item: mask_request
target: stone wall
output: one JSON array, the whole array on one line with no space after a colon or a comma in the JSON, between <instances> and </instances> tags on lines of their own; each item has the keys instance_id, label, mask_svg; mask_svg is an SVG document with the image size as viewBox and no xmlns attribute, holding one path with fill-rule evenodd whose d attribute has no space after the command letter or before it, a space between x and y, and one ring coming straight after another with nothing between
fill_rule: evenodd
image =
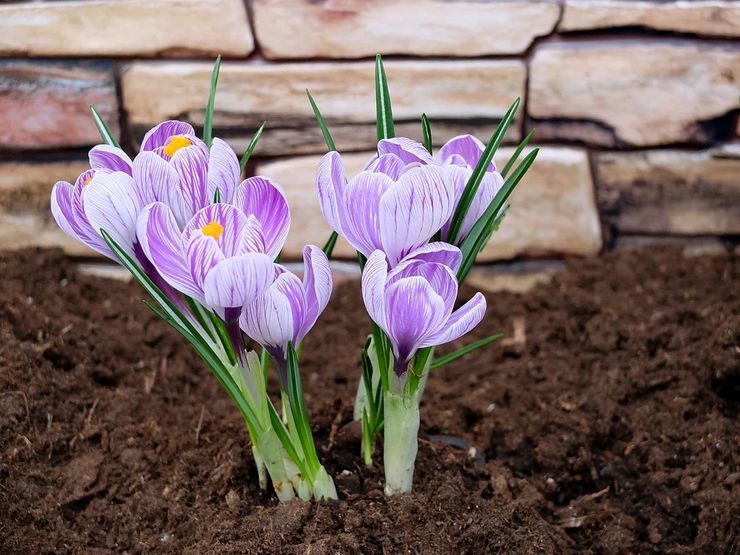
<instances>
[{"instance_id":1,"label":"stone wall","mask_svg":"<svg viewBox=\"0 0 740 555\"><path fill-rule=\"evenodd\" d=\"M132 152L147 128L165 118L183 118L202 126L212 61L217 52L223 56L214 131L242 150L263 119L269 123L249 170L273 176L285 186L293 207L294 223L287 256L296 257L303 242L323 243L328 233L315 199L315 169L324 147L303 90L311 88L351 169L362 166L374 143L373 56L385 54L398 133L420 139L419 115L423 109L431 119L435 143L469 130L485 141L514 97L521 96L524 108L505 141L515 145L533 126L542 151L533 169L512 197L509 216L483 256L485 260L597 254L620 239L740 235L740 2L729 0L247 0L60 0L0 3L0 249L34 244L59 245L77 257L92 254L57 230L48 213L48 195L55 180L73 180L84 166L86 149L100 140L87 110L93 103ZM349 246L339 244L338 252L351 257ZM512 150L510 145L499 152L502 161Z\"/></svg>"}]
</instances>

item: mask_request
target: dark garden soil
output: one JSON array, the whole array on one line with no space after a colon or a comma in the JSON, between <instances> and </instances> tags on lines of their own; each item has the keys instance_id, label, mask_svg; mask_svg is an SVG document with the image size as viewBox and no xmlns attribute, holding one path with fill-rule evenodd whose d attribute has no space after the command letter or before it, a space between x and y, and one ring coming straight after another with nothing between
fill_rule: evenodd
<instances>
[{"instance_id":1,"label":"dark garden soil","mask_svg":"<svg viewBox=\"0 0 740 555\"><path fill-rule=\"evenodd\" d=\"M422 431L414 494L391 499L383 498L381 468L365 469L359 457L359 432L351 422L359 353L367 328L356 281L339 285L329 308L305 343L303 368L307 400L321 456L338 485L339 502L278 504L274 496L258 491L245 429L216 381L181 339L146 310L137 286L80 275L59 251L28 250L0 255L0 553L254 553L285 554L692 553L740 553L740 486L738 416L740 405L740 313L738 261L730 256L683 258L680 251L662 248L607 255L603 260L571 260L568 270L526 295L490 294L488 317L475 334L506 331L508 340L435 372L422 405Z\"/></svg>"}]
</instances>

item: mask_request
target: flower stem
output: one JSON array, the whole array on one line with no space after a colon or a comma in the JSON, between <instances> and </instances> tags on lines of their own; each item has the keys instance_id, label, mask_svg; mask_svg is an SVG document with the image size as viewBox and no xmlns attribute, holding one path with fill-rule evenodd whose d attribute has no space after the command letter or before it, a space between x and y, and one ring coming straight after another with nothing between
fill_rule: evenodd
<instances>
[{"instance_id":1,"label":"flower stem","mask_svg":"<svg viewBox=\"0 0 740 555\"><path fill-rule=\"evenodd\" d=\"M405 396L386 391L384 395L384 446L385 494L389 496L408 492L412 490L414 468L418 447L418 433L420 420L419 405L420 395Z\"/></svg>"}]
</instances>

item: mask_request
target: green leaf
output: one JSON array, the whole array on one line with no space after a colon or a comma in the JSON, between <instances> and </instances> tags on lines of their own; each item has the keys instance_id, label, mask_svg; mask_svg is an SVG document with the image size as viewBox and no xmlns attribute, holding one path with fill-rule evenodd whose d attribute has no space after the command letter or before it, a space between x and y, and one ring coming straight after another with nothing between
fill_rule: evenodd
<instances>
[{"instance_id":1,"label":"green leaf","mask_svg":"<svg viewBox=\"0 0 740 555\"><path fill-rule=\"evenodd\" d=\"M536 148L529 153L510 176L506 180L485 211L477 221L460 247L463 256L463 260L457 274L458 281L462 283L472 267L478 254L482 249L490 236L491 230L499 216L499 211L515 188L524 176L534 161L540 149Z\"/></svg>"},{"instance_id":2,"label":"green leaf","mask_svg":"<svg viewBox=\"0 0 740 555\"><path fill-rule=\"evenodd\" d=\"M214 194L214 203L220 203L221 197L220 192L220 188L217 187Z\"/></svg>"},{"instance_id":3,"label":"green leaf","mask_svg":"<svg viewBox=\"0 0 740 555\"><path fill-rule=\"evenodd\" d=\"M412 371L408 377L408 395L413 396L422 380L426 368L430 361L430 359L433 355L434 347L426 347L419 350L415 356Z\"/></svg>"},{"instance_id":4,"label":"green leaf","mask_svg":"<svg viewBox=\"0 0 740 555\"><path fill-rule=\"evenodd\" d=\"M395 137L395 133L393 119L391 103L387 79L381 55L376 55L375 70L376 110L377 138L378 141Z\"/></svg>"},{"instance_id":5,"label":"green leaf","mask_svg":"<svg viewBox=\"0 0 740 555\"><path fill-rule=\"evenodd\" d=\"M333 231L325 244L322 249L328 258L331 258L334 249L338 238L337 232Z\"/></svg>"},{"instance_id":6,"label":"green leaf","mask_svg":"<svg viewBox=\"0 0 740 555\"><path fill-rule=\"evenodd\" d=\"M270 400L268 403L269 414L272 427L285 450L289 458L298 468L301 475L308 478L309 474L302 458L298 453L280 416Z\"/></svg>"},{"instance_id":7,"label":"green leaf","mask_svg":"<svg viewBox=\"0 0 740 555\"><path fill-rule=\"evenodd\" d=\"M522 142L519 145L501 172L501 176L505 178L510 170L516 162L524 149L527 146L534 135L536 129L532 129Z\"/></svg>"},{"instance_id":8,"label":"green leaf","mask_svg":"<svg viewBox=\"0 0 740 555\"><path fill-rule=\"evenodd\" d=\"M89 105L90 110L95 124L99 132L104 143L117 148L120 148L120 144L115 138L104 120L93 105Z\"/></svg>"},{"instance_id":9,"label":"green leaf","mask_svg":"<svg viewBox=\"0 0 740 555\"><path fill-rule=\"evenodd\" d=\"M433 154L433 145L431 128L429 120L426 114L422 113L421 119L423 142L424 146L430 154Z\"/></svg>"},{"instance_id":10,"label":"green leaf","mask_svg":"<svg viewBox=\"0 0 740 555\"><path fill-rule=\"evenodd\" d=\"M215 98L221 62L221 56L218 55L213 67L211 79L210 91L204 119L203 138L204 143L210 148L212 144L213 134L212 129L215 104Z\"/></svg>"},{"instance_id":11,"label":"green leaf","mask_svg":"<svg viewBox=\"0 0 740 555\"><path fill-rule=\"evenodd\" d=\"M328 150L329 151L335 151L337 150L333 139L325 120L309 90L305 89L310 103L316 119L321 131Z\"/></svg>"},{"instance_id":12,"label":"green leaf","mask_svg":"<svg viewBox=\"0 0 740 555\"><path fill-rule=\"evenodd\" d=\"M240 160L240 172L244 172L248 162L252 155L262 134L264 130L266 125L266 121L262 123L262 124L255 133Z\"/></svg>"},{"instance_id":13,"label":"green leaf","mask_svg":"<svg viewBox=\"0 0 740 555\"><path fill-rule=\"evenodd\" d=\"M507 111L497 128L492 135L480 159L466 185L452 218L447 236L447 243L455 244L464 220L495 153L502 141L519 107L521 101L518 97Z\"/></svg>"},{"instance_id":14,"label":"green leaf","mask_svg":"<svg viewBox=\"0 0 740 555\"><path fill-rule=\"evenodd\" d=\"M430 369L435 369L443 366L461 358L470 353L486 346L501 339L505 334L499 333L474 342L444 356L438 358L431 363Z\"/></svg>"},{"instance_id":15,"label":"green leaf","mask_svg":"<svg viewBox=\"0 0 740 555\"><path fill-rule=\"evenodd\" d=\"M289 342L287 352L287 395L290 407L289 408L296 426L296 430L304 453L306 456L306 463L309 470L312 474L316 472L320 466L313 439L312 433L308 419L308 415L305 402L296 352L291 342Z\"/></svg>"}]
</instances>

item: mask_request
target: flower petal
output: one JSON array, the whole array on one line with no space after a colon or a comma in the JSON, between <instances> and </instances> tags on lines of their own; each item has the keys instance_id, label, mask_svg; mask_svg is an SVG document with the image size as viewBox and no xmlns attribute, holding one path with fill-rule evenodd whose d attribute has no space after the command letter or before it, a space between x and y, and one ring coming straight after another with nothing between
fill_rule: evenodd
<instances>
[{"instance_id":1,"label":"flower petal","mask_svg":"<svg viewBox=\"0 0 740 555\"><path fill-rule=\"evenodd\" d=\"M344 237L354 248L366 256L382 246L381 239L382 222L380 221L381 201L385 193L391 189L393 185L391 178L383 174L364 171L353 178L346 187L345 194L339 198L339 216Z\"/></svg>"},{"instance_id":2,"label":"flower petal","mask_svg":"<svg viewBox=\"0 0 740 555\"><path fill-rule=\"evenodd\" d=\"M80 234L77 232L75 219L72 204L73 187L70 183L63 181L59 181L53 187L51 195L51 211L54 218L61 229L69 236L81 241Z\"/></svg>"},{"instance_id":3,"label":"flower petal","mask_svg":"<svg viewBox=\"0 0 740 555\"><path fill-rule=\"evenodd\" d=\"M142 207L141 202L132 177L124 172L104 173L97 172L87 187L82 198L85 212L92 228L97 232L102 228L114 239L119 246L135 257L134 244L136 240L136 225L138 214Z\"/></svg>"},{"instance_id":4,"label":"flower petal","mask_svg":"<svg viewBox=\"0 0 740 555\"><path fill-rule=\"evenodd\" d=\"M385 288L388 271L386 258L384 253L380 250L376 250L368 257L362 273L362 293L365 306L368 313L372 320L382 329L386 329L385 296Z\"/></svg>"},{"instance_id":5,"label":"flower petal","mask_svg":"<svg viewBox=\"0 0 740 555\"><path fill-rule=\"evenodd\" d=\"M131 176L133 163L128 155L122 149L106 144L94 146L89 152L89 162L92 169L112 172L119 171L127 173Z\"/></svg>"},{"instance_id":6,"label":"flower petal","mask_svg":"<svg viewBox=\"0 0 740 555\"><path fill-rule=\"evenodd\" d=\"M179 177L173 166L165 160L153 152L142 152L134 159L133 170L133 176L138 188L141 192L145 204L157 201L166 204L172 211L180 229L185 225L191 215L189 207L185 202L179 186Z\"/></svg>"},{"instance_id":7,"label":"flower petal","mask_svg":"<svg viewBox=\"0 0 740 555\"><path fill-rule=\"evenodd\" d=\"M397 181L407 168L408 166L401 158L394 154L389 153L379 157L375 157L365 166L365 170L388 175L393 181Z\"/></svg>"},{"instance_id":8,"label":"flower petal","mask_svg":"<svg viewBox=\"0 0 740 555\"><path fill-rule=\"evenodd\" d=\"M213 308L240 308L252 303L273 281L275 273L272 260L263 254L253 253L248 253L236 257L228 258L219 263L206 274L204 285L204 298L206 306Z\"/></svg>"},{"instance_id":9,"label":"flower petal","mask_svg":"<svg viewBox=\"0 0 740 555\"><path fill-rule=\"evenodd\" d=\"M240 322L242 328L248 336L267 348L278 348L284 352L289 340L297 344L300 331L301 323L305 318L305 301L300 280L293 273L285 272L279 275L271 286L252 303L245 306Z\"/></svg>"},{"instance_id":10,"label":"flower petal","mask_svg":"<svg viewBox=\"0 0 740 555\"><path fill-rule=\"evenodd\" d=\"M338 204L346 183L346 178L344 170L344 165L338 152L332 151L323 156L319 164L317 172L317 186L319 202L323 215L330 227L339 234L343 234L339 217L339 209Z\"/></svg>"},{"instance_id":11,"label":"flower petal","mask_svg":"<svg viewBox=\"0 0 740 555\"><path fill-rule=\"evenodd\" d=\"M433 334L427 337L421 342L420 347L427 347L441 345L454 340L466 334L478 325L485 315L486 307L486 301L484 296L479 291L471 300L454 312L440 330Z\"/></svg>"},{"instance_id":12,"label":"flower petal","mask_svg":"<svg viewBox=\"0 0 740 555\"><path fill-rule=\"evenodd\" d=\"M471 135L461 135L451 139L444 145L440 149L435 158L438 163L444 165L453 164L458 165L462 162L472 169L476 166L482 155L485 149L485 145L478 139ZM489 172L496 171L495 164L491 163L487 170Z\"/></svg>"},{"instance_id":13,"label":"flower petal","mask_svg":"<svg viewBox=\"0 0 740 555\"><path fill-rule=\"evenodd\" d=\"M234 206L222 203L207 206L197 212L184 228L183 235L186 244L196 235L208 235L215 240L219 248L226 257L238 255L248 251L264 253L264 242L259 222L254 218L249 218ZM209 233L209 226L215 223L220 227L215 236Z\"/></svg>"},{"instance_id":14,"label":"flower petal","mask_svg":"<svg viewBox=\"0 0 740 555\"><path fill-rule=\"evenodd\" d=\"M396 155L406 164L417 162L425 165L432 162L432 156L422 144L405 137L395 137L397 138L379 140L377 149L380 157L386 154L391 153Z\"/></svg>"},{"instance_id":15,"label":"flower petal","mask_svg":"<svg viewBox=\"0 0 740 555\"><path fill-rule=\"evenodd\" d=\"M425 244L442 226L450 218L454 205L453 191L442 170L434 166L424 166L411 169L402 176L400 180L383 195L380 204L380 232L383 249L388 257L389 264L393 267L410 252Z\"/></svg>"},{"instance_id":16,"label":"flower petal","mask_svg":"<svg viewBox=\"0 0 740 555\"><path fill-rule=\"evenodd\" d=\"M265 253L273 259L277 257L284 245L287 238L291 220L289 207L282 189L278 184L265 177L258 176L245 179L238 187L234 196L234 205L246 215L253 215L260 223L265 242Z\"/></svg>"},{"instance_id":17,"label":"flower petal","mask_svg":"<svg viewBox=\"0 0 740 555\"><path fill-rule=\"evenodd\" d=\"M303 288L306 306L305 315L302 321L300 329L295 339L296 344L300 342L315 324L320 315L326 307L331 296L333 281L328 259L325 253L319 247L308 245L303 249L304 271Z\"/></svg>"},{"instance_id":18,"label":"flower petal","mask_svg":"<svg viewBox=\"0 0 740 555\"><path fill-rule=\"evenodd\" d=\"M434 242L425 244L411 252L404 258L402 262L410 260L418 260L442 264L450 268L453 272L457 272L462 260L462 254L459 248L444 242Z\"/></svg>"},{"instance_id":19,"label":"flower petal","mask_svg":"<svg viewBox=\"0 0 740 555\"><path fill-rule=\"evenodd\" d=\"M481 183L476 195L473 199L468 212L461 227L457 242L459 245L466 238L475 224L491 203L496 195L503 185L504 181L503 177L497 172L492 172L485 175Z\"/></svg>"},{"instance_id":20,"label":"flower petal","mask_svg":"<svg viewBox=\"0 0 740 555\"><path fill-rule=\"evenodd\" d=\"M179 291L191 297L202 300L202 292L195 284L186 260L185 251L181 234L175 216L168 206L160 202L155 202L144 208L137 220L137 238L146 257L166 282Z\"/></svg>"},{"instance_id":21,"label":"flower petal","mask_svg":"<svg viewBox=\"0 0 740 555\"><path fill-rule=\"evenodd\" d=\"M212 237L196 234L190 240L186 240L186 260L192 280L200 292L199 296L202 300L206 276L214 267L225 259L225 258L215 239Z\"/></svg>"},{"instance_id":22,"label":"flower petal","mask_svg":"<svg viewBox=\"0 0 740 555\"><path fill-rule=\"evenodd\" d=\"M198 146L194 145L181 148L175 152L170 161L179 177L179 185L184 202L191 214L212 203L213 197L207 197L207 186L208 156Z\"/></svg>"},{"instance_id":23,"label":"flower petal","mask_svg":"<svg viewBox=\"0 0 740 555\"><path fill-rule=\"evenodd\" d=\"M151 151L164 146L168 142L169 138L175 135L195 135L195 131L191 125L184 122L173 120L169 120L159 124L146 133L143 139L140 151Z\"/></svg>"},{"instance_id":24,"label":"flower petal","mask_svg":"<svg viewBox=\"0 0 740 555\"><path fill-rule=\"evenodd\" d=\"M437 295L429 284L421 277L408 277L400 280L387 288L385 295L387 321L385 330L389 337L394 348L394 354L398 362L408 361L415 353L419 347L422 340L437 330L444 321L444 301ZM397 366L397 368L405 368L405 365Z\"/></svg>"},{"instance_id":25,"label":"flower petal","mask_svg":"<svg viewBox=\"0 0 740 555\"><path fill-rule=\"evenodd\" d=\"M220 202L230 203L232 199L240 177L240 167L235 153L227 143L219 138L214 138L210 151L208 167L207 184L207 197L213 201L217 189L219 190Z\"/></svg>"}]
</instances>

